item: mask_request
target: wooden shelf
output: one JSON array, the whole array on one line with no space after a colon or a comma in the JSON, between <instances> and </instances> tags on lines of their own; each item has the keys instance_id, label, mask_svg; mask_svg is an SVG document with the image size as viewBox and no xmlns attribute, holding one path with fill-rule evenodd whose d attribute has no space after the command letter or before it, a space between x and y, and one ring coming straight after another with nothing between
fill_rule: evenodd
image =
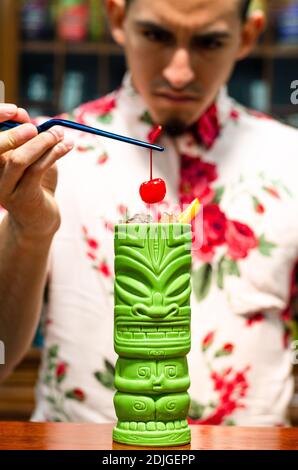
<instances>
[{"instance_id":1,"label":"wooden shelf","mask_svg":"<svg viewBox=\"0 0 298 470\"><path fill-rule=\"evenodd\" d=\"M278 114L289 114L287 115L293 114L297 114L298 112L298 108L296 105L292 104L283 104L279 105L275 104L272 107L272 109L273 113Z\"/></svg>"},{"instance_id":2,"label":"wooden shelf","mask_svg":"<svg viewBox=\"0 0 298 470\"><path fill-rule=\"evenodd\" d=\"M92 55L96 54L105 55L123 55L122 49L117 45L106 40L102 42L77 42L79 43L71 42L71 43L58 40L45 41L39 40L37 41L23 41L20 45L20 49L22 52L31 53L80 54ZM287 45L278 44L274 45L259 45L251 55L251 57L258 58L268 58L272 59L277 58L298 58L298 47L295 45Z\"/></svg>"},{"instance_id":3,"label":"wooden shelf","mask_svg":"<svg viewBox=\"0 0 298 470\"><path fill-rule=\"evenodd\" d=\"M251 57L262 58L274 59L283 58L294 58L292 59L298 58L298 49L297 45L290 45L276 44L274 45L259 45L251 55Z\"/></svg>"},{"instance_id":4,"label":"wooden shelf","mask_svg":"<svg viewBox=\"0 0 298 470\"><path fill-rule=\"evenodd\" d=\"M104 42L77 42L79 43L72 42L70 43L57 40L55 41L25 41L19 45L22 52L39 54L37 53L58 54L71 54L94 55L122 55L123 53L121 48L115 44L106 41Z\"/></svg>"},{"instance_id":5,"label":"wooden shelf","mask_svg":"<svg viewBox=\"0 0 298 470\"><path fill-rule=\"evenodd\" d=\"M30 419L35 403L35 388L38 375L38 371L41 355L40 349L31 349L23 360L5 382L0 387L0 420L17 420L24 421Z\"/></svg>"}]
</instances>

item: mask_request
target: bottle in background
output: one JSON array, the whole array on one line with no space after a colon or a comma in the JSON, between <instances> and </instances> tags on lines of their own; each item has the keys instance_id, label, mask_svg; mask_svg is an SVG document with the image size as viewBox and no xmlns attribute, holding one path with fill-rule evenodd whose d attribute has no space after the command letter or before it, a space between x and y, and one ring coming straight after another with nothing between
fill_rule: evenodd
<instances>
[{"instance_id":1,"label":"bottle in background","mask_svg":"<svg viewBox=\"0 0 298 470\"><path fill-rule=\"evenodd\" d=\"M277 30L278 42L285 44L293 44L297 45L298 41L298 0L292 0L282 7L280 8L279 13L277 19Z\"/></svg>"},{"instance_id":2,"label":"bottle in background","mask_svg":"<svg viewBox=\"0 0 298 470\"><path fill-rule=\"evenodd\" d=\"M30 76L28 84L28 92L27 96L29 100L33 102L37 102L46 101L49 97L48 92L47 79L46 75L39 73L35 73Z\"/></svg>"},{"instance_id":3,"label":"bottle in background","mask_svg":"<svg viewBox=\"0 0 298 470\"><path fill-rule=\"evenodd\" d=\"M95 41L101 38L104 34L105 26L104 11L103 4L102 0L89 0L90 7L89 24L89 34L91 40Z\"/></svg>"},{"instance_id":4,"label":"bottle in background","mask_svg":"<svg viewBox=\"0 0 298 470\"><path fill-rule=\"evenodd\" d=\"M82 41L87 39L88 33L89 5L88 0L60 0L59 4L59 8L57 30L58 37L63 40L68 41Z\"/></svg>"},{"instance_id":5,"label":"bottle in background","mask_svg":"<svg viewBox=\"0 0 298 470\"><path fill-rule=\"evenodd\" d=\"M65 76L63 87L60 99L60 109L66 112L71 110L83 102L83 93L84 77L82 73L77 71L68 71Z\"/></svg>"},{"instance_id":6,"label":"bottle in background","mask_svg":"<svg viewBox=\"0 0 298 470\"><path fill-rule=\"evenodd\" d=\"M270 102L269 89L268 85L265 81L261 80L253 80L250 85L249 91L250 99L250 106L251 108L265 113L269 113L270 106Z\"/></svg>"},{"instance_id":7,"label":"bottle in background","mask_svg":"<svg viewBox=\"0 0 298 470\"><path fill-rule=\"evenodd\" d=\"M49 0L27 0L22 2L21 17L21 25L22 37L29 40L36 39L45 39L49 37L53 29L53 25L50 18L49 11Z\"/></svg>"}]
</instances>

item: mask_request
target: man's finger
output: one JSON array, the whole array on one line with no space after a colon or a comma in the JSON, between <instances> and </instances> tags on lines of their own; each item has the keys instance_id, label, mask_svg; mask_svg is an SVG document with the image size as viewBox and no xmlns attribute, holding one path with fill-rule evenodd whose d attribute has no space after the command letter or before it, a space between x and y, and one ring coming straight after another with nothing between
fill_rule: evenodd
<instances>
[{"instance_id":1,"label":"man's finger","mask_svg":"<svg viewBox=\"0 0 298 470\"><path fill-rule=\"evenodd\" d=\"M29 167L40 159L42 159L46 152L62 141L64 135L63 130L55 126L54 128L42 133L19 147L8 155L3 157L6 161L4 166L1 171L0 188L1 197L4 198L11 192L12 192L22 178L24 173ZM21 127L30 126L26 124Z\"/></svg>"},{"instance_id":2,"label":"man's finger","mask_svg":"<svg viewBox=\"0 0 298 470\"><path fill-rule=\"evenodd\" d=\"M12 104L0 104L0 122L7 120L13 120L17 122L23 123L30 122L30 117L28 113L25 109L21 108L18 108L16 105Z\"/></svg>"},{"instance_id":3,"label":"man's finger","mask_svg":"<svg viewBox=\"0 0 298 470\"><path fill-rule=\"evenodd\" d=\"M47 152L44 156L32 165L25 171L23 176L17 186L16 191L20 192L21 191L31 190L40 182L47 170L53 166L57 160L68 154L72 150L73 146L73 140L67 139L58 144ZM12 194L12 188L10 188Z\"/></svg>"},{"instance_id":4,"label":"man's finger","mask_svg":"<svg viewBox=\"0 0 298 470\"><path fill-rule=\"evenodd\" d=\"M30 117L28 113L25 109L21 108L18 108L17 114L14 118L13 116L13 120L18 121L16 122L26 123L31 121Z\"/></svg>"},{"instance_id":5,"label":"man's finger","mask_svg":"<svg viewBox=\"0 0 298 470\"><path fill-rule=\"evenodd\" d=\"M18 110L17 106L13 104L4 103L0 103L0 122L2 122L6 120L11 119L17 114Z\"/></svg>"},{"instance_id":6,"label":"man's finger","mask_svg":"<svg viewBox=\"0 0 298 470\"><path fill-rule=\"evenodd\" d=\"M0 133L0 155L10 150L16 149L18 147L24 144L31 139L37 136L38 132L36 127L33 124L27 123L17 127Z\"/></svg>"}]
</instances>

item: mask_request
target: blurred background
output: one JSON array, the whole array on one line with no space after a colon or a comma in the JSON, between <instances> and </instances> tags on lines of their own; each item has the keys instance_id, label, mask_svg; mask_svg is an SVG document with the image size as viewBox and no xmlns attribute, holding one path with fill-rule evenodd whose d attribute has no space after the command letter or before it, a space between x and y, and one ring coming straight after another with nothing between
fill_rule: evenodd
<instances>
[{"instance_id":1,"label":"blurred background","mask_svg":"<svg viewBox=\"0 0 298 470\"><path fill-rule=\"evenodd\" d=\"M69 111L79 104L99 97L116 88L121 82L125 69L125 61L121 49L112 41L105 16L103 0L0 0L0 79L5 83L6 93L6 101L15 103L27 109L33 117L40 115L55 115L65 111ZM249 59L239 63L229 84L230 94L246 106L274 116L298 128L298 104L290 103L295 79L298 87L298 0L254 0L251 8L263 9L266 13L268 24L258 46ZM36 380L42 342L42 333L38 330L34 345L22 363L4 385L0 386L0 420L25 420L29 418L34 405L34 384ZM296 379L296 391L290 411L291 424L298 426L298 373L297 365L294 371ZM295 288L293 295L293 316L298 318L298 302ZM296 322L292 321L288 326L298 339Z\"/></svg>"}]
</instances>

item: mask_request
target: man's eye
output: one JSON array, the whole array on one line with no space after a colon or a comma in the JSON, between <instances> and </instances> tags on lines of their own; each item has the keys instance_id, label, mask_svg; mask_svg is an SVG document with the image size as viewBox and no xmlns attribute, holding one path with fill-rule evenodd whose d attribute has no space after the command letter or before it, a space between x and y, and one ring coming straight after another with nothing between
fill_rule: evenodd
<instances>
[{"instance_id":1,"label":"man's eye","mask_svg":"<svg viewBox=\"0 0 298 470\"><path fill-rule=\"evenodd\" d=\"M207 38L206 39L202 39L196 42L196 46L202 49L209 50L216 50L222 48L224 45L223 41L219 40L220 39Z\"/></svg>"},{"instance_id":2,"label":"man's eye","mask_svg":"<svg viewBox=\"0 0 298 470\"><path fill-rule=\"evenodd\" d=\"M150 30L146 30L144 31L143 32L143 36L147 39L152 42L167 42L170 40L170 36L168 33L161 31Z\"/></svg>"}]
</instances>

